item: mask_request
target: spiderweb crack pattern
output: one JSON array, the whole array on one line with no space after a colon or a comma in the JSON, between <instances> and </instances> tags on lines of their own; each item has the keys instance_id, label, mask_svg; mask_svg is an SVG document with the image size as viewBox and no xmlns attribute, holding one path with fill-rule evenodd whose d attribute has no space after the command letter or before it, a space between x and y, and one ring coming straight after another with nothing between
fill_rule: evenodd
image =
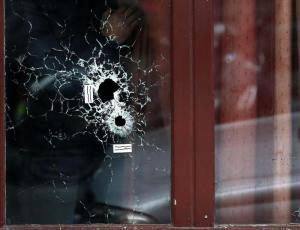
<instances>
[{"instance_id":1,"label":"spiderweb crack pattern","mask_svg":"<svg viewBox=\"0 0 300 230\"><path fill-rule=\"evenodd\" d=\"M131 57L129 52L123 55L121 49L132 50L131 45L122 45L113 48L119 53L114 61L106 51L112 46L116 46L113 37L97 38L99 31L94 25L89 25L85 32L81 41L89 52L83 54L73 49L77 34L68 34L56 47L44 47L43 41L34 34L34 23L17 12L13 11L14 15L21 19L28 27L28 44L23 55L16 57L7 56L8 68L12 75L11 81L17 85L21 85L25 91L27 116L33 119L44 117L47 121L49 112L56 112L68 117L79 119L84 124L84 128L79 131L69 132L49 129L44 138L55 148L54 140L68 140L77 135L88 133L94 136L99 142L104 143L111 139L128 137L135 134L142 135L147 123L143 108L152 101L149 96L150 87L146 82L147 74L157 70L157 63L145 69L140 68L140 60L136 61ZM93 103L88 104L84 103L84 85L94 85ZM62 22L54 21L56 28L62 36L68 31L67 21ZM137 81L132 81L134 72L140 72L142 77ZM128 69L122 64L122 59L126 59L134 69ZM15 125L8 117L7 129L14 129ZM90 16L97 20L102 21L91 11ZM31 105L36 103L42 108L37 108ZM42 56L37 50L35 54L36 49L42 50ZM80 52L87 52L83 48ZM9 104L6 109L9 111ZM42 46L37 48L34 46Z\"/></svg>"}]
</instances>

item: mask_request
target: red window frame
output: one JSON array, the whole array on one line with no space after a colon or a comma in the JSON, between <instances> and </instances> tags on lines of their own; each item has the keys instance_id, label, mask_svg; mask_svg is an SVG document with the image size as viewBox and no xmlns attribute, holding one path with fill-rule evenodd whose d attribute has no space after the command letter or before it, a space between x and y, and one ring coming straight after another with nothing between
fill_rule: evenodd
<instances>
[{"instance_id":1,"label":"red window frame","mask_svg":"<svg viewBox=\"0 0 300 230\"><path fill-rule=\"evenodd\" d=\"M110 225L104 224L82 225L34 225L6 226L5 219L5 138L4 95L4 0L0 4L0 45L0 68L2 77L0 83L0 111L2 115L0 125L0 229L7 229L133 229L177 229L181 227L188 229L213 229L219 227L214 225L215 204L214 171L214 127L215 123L214 116L213 45L213 25L214 21L213 12L214 0L172 0L171 8L172 12L172 56L172 83L171 87L172 91L172 225ZM278 229L290 228L299 229L299 225L286 225L282 226L270 225L263 228ZM240 226L225 226L237 229L242 229L262 228L258 226L248 226L244 228Z\"/></svg>"},{"instance_id":2,"label":"red window frame","mask_svg":"<svg viewBox=\"0 0 300 230\"><path fill-rule=\"evenodd\" d=\"M199 0L189 1L173 1L173 101L173 193L173 199L176 199L177 205L173 207L173 222L175 226L183 226L210 227L214 226L214 105L212 65L213 41L213 1Z\"/></svg>"}]
</instances>

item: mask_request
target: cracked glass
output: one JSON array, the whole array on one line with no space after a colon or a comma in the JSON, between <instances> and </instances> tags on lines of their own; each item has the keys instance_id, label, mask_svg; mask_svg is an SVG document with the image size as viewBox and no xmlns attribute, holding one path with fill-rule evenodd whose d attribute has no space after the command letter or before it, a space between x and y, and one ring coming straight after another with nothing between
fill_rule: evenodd
<instances>
[{"instance_id":1,"label":"cracked glass","mask_svg":"<svg viewBox=\"0 0 300 230\"><path fill-rule=\"evenodd\" d=\"M170 192L171 150L170 59L170 0L5 0L5 73L6 127L6 214L7 224L77 224L100 223L134 223L139 224L170 223Z\"/></svg>"}]
</instances>

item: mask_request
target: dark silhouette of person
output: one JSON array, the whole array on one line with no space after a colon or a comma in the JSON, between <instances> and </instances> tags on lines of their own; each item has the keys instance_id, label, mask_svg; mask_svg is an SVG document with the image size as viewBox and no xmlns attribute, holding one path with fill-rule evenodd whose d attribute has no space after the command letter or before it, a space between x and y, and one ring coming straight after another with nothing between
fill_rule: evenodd
<instances>
[{"instance_id":1,"label":"dark silhouette of person","mask_svg":"<svg viewBox=\"0 0 300 230\"><path fill-rule=\"evenodd\" d=\"M80 71L80 67L73 65L80 59L87 60L94 55L95 50L100 50L104 54L98 57L98 63L112 62L119 63L121 52L130 52L130 47L124 45L130 39L140 22L141 13L133 6L120 4L116 1L89 0L6 0L6 72L7 138L7 213L8 223L15 224L54 224L75 223L74 213L77 204L83 199L93 174L99 167L105 155L105 144L99 142L93 135L92 127L88 127L85 121L77 116L66 115L66 111L71 105L66 106L57 96L57 90L50 78L53 71L58 71L62 68L76 71ZM82 82L73 80L59 89L59 94L63 97L71 99L80 97ZM76 107L76 99L71 106Z\"/></svg>"}]
</instances>

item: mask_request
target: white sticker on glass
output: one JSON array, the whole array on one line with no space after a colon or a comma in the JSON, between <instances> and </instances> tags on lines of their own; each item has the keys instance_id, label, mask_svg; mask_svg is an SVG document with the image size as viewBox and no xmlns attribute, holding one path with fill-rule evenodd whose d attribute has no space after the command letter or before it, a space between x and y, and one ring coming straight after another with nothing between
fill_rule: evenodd
<instances>
[{"instance_id":1,"label":"white sticker on glass","mask_svg":"<svg viewBox=\"0 0 300 230\"><path fill-rule=\"evenodd\" d=\"M94 91L94 86L92 85L84 85L84 93L85 103L93 103L94 101L94 95L93 97Z\"/></svg>"},{"instance_id":2,"label":"white sticker on glass","mask_svg":"<svg viewBox=\"0 0 300 230\"><path fill-rule=\"evenodd\" d=\"M113 153L132 153L132 144L114 144L113 147Z\"/></svg>"}]
</instances>

